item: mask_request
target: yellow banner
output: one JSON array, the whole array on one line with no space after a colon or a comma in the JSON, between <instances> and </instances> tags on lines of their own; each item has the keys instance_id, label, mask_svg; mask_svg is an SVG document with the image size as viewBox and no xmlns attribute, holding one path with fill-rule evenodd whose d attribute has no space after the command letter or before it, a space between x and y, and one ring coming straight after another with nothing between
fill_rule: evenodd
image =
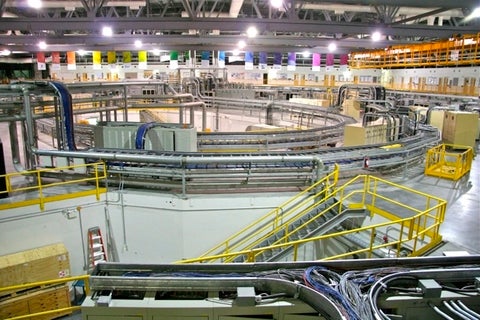
<instances>
[{"instance_id":1,"label":"yellow banner","mask_svg":"<svg viewBox=\"0 0 480 320\"><path fill-rule=\"evenodd\" d=\"M132 60L131 57L131 52L129 51L124 51L123 54L123 63L126 64L130 64Z\"/></svg>"},{"instance_id":2,"label":"yellow banner","mask_svg":"<svg viewBox=\"0 0 480 320\"><path fill-rule=\"evenodd\" d=\"M139 51L138 54L138 61L141 62L146 63L147 61L147 51Z\"/></svg>"},{"instance_id":3,"label":"yellow banner","mask_svg":"<svg viewBox=\"0 0 480 320\"><path fill-rule=\"evenodd\" d=\"M93 60L93 64L96 65L100 65L101 63L101 51L93 51L92 55Z\"/></svg>"},{"instance_id":4,"label":"yellow banner","mask_svg":"<svg viewBox=\"0 0 480 320\"><path fill-rule=\"evenodd\" d=\"M108 64L115 64L116 62L116 52L114 51L108 51L107 55L108 59Z\"/></svg>"}]
</instances>

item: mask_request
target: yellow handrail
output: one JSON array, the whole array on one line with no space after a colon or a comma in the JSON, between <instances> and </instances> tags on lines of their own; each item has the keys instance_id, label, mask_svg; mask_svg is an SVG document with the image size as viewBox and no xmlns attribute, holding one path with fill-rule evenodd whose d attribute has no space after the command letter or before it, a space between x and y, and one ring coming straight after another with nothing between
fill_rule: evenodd
<instances>
[{"instance_id":1,"label":"yellow handrail","mask_svg":"<svg viewBox=\"0 0 480 320\"><path fill-rule=\"evenodd\" d=\"M304 196L313 192L318 196L332 192L335 188L338 182L339 166L335 165L334 170L330 173L320 180L283 203L278 207L272 210L265 215L250 224L211 249L201 255L201 257L214 255L219 252L228 252L234 250L238 250L239 247L243 246L251 241L255 241L262 237L262 233L266 233L269 230L278 230L279 226L283 226L284 220L303 208L312 200L310 199L304 199ZM315 192L319 187L323 188L319 192Z\"/></svg>"},{"instance_id":2,"label":"yellow handrail","mask_svg":"<svg viewBox=\"0 0 480 320\"><path fill-rule=\"evenodd\" d=\"M465 35L446 40L442 40L428 43L392 46L387 49L377 50L368 50L360 52L351 52L349 63L351 68L385 68L408 67L428 67L470 65L474 65L480 63L480 52L478 49L478 43L480 39L480 33L470 35Z\"/></svg>"},{"instance_id":3,"label":"yellow handrail","mask_svg":"<svg viewBox=\"0 0 480 320\"><path fill-rule=\"evenodd\" d=\"M359 175L340 187L333 189L324 199L335 197L338 203L343 205L347 204L352 207L366 207L370 212L372 217L376 215L384 218L390 221L348 230L293 241L289 240L289 234L296 231L286 232L285 236L270 245L259 248L249 246L235 252L229 251L222 253L216 253L209 256L203 255L197 258L178 261L182 263L207 262L217 261L230 262L242 255L247 257L246 262L254 262L257 256L267 251L277 249L293 248L293 261L297 261L299 247L303 245L312 244L317 241L335 239L339 237L364 235L370 239L366 247L324 258L325 259L336 259L363 253L370 257L376 250L385 249L388 253L392 252L399 257L403 248L411 248L410 256L416 256L420 255L440 242L442 237L439 232L440 226L444 219L446 207L446 201L437 197L393 183L383 179L367 175ZM407 193L410 198L415 197L425 201L418 208L411 204L405 204L390 198L386 194L382 194L383 189L393 188ZM378 233L389 229L398 231L394 238L385 232L386 239L381 239L381 243L377 243ZM313 219L324 213L330 206L317 214ZM319 204L326 203L319 200ZM289 228L285 225L281 228ZM406 217L401 217L402 213ZM305 222L303 226L309 223Z\"/></svg>"},{"instance_id":4,"label":"yellow handrail","mask_svg":"<svg viewBox=\"0 0 480 320\"><path fill-rule=\"evenodd\" d=\"M8 194L10 197L9 201L3 201L0 204L0 210L9 209L39 204L41 210L45 210L45 203L69 199L91 195L95 195L97 200L100 200L100 194L106 192L106 188L100 187L100 181L106 178L106 172L103 170L104 162L95 162L97 163L82 164L52 168L44 168L35 170L11 173L0 175L0 179L5 179L6 185L6 190L0 191L0 194ZM77 188L71 192L65 192L65 188L60 192L55 192L53 187L78 186L82 183L86 185L93 185L93 188L83 189ZM58 174L58 178L52 181L44 182L43 175L53 173ZM81 172L78 178L64 179L65 174L73 174ZM20 178L24 181L29 180L35 182L24 185L14 181ZM16 200L15 195L20 195L28 194L27 199Z\"/></svg>"},{"instance_id":5,"label":"yellow handrail","mask_svg":"<svg viewBox=\"0 0 480 320\"><path fill-rule=\"evenodd\" d=\"M33 288L44 286L60 284L66 284L66 283L78 280L84 280L85 295L89 295L90 291L89 281L90 275L81 275L79 276L67 277L58 279L48 280L30 283L5 287L0 287L0 293L5 291L8 292L13 292ZM81 306L73 306L69 307L49 310L31 314L12 317L4 320L14 320L27 319L39 316L48 315L57 313L62 312L66 312L80 310Z\"/></svg>"}]
</instances>

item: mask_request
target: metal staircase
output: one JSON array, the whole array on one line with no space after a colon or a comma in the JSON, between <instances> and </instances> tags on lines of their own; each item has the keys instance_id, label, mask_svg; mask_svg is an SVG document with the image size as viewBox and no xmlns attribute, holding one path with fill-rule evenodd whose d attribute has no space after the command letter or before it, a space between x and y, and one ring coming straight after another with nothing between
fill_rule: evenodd
<instances>
[{"instance_id":1,"label":"metal staircase","mask_svg":"<svg viewBox=\"0 0 480 320\"><path fill-rule=\"evenodd\" d=\"M405 187L371 175L360 175L338 187L338 166L333 172L241 230L197 258L183 259L177 263L216 263L324 260L343 258L419 256L441 242L440 226L444 219L446 206L445 200ZM411 200L406 204L399 202L398 197Z\"/></svg>"},{"instance_id":2,"label":"metal staircase","mask_svg":"<svg viewBox=\"0 0 480 320\"><path fill-rule=\"evenodd\" d=\"M333 197L328 197L315 203L312 209L300 217L296 216L285 222L282 226L263 237L261 242L246 247L247 250L265 248L265 250L260 251L255 257L255 262L271 262L278 261L292 253L293 246L278 248L274 245L301 240L328 233L334 229L338 229L342 230L350 227L343 223L353 218L364 219L368 211L364 207L358 208L347 208L339 202ZM244 255L240 255L232 261L235 262L245 262L248 256Z\"/></svg>"}]
</instances>

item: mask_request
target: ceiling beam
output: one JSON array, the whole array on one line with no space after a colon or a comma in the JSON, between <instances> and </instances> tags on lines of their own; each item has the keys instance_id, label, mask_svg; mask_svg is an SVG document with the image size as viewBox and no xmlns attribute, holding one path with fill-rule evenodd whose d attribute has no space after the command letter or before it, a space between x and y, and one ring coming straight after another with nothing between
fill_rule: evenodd
<instances>
[{"instance_id":1,"label":"ceiling beam","mask_svg":"<svg viewBox=\"0 0 480 320\"><path fill-rule=\"evenodd\" d=\"M206 18L189 19L185 18L165 18L132 17L128 18L76 18L38 19L32 20L24 18L0 18L0 30L6 31L13 30L19 30L31 32L36 35L38 32L55 31L83 30L95 33L100 32L102 27L107 24L117 31L130 30L167 30L181 32L191 29L202 30L219 30L223 32L244 32L251 24L255 24L260 34L264 32L291 33L302 32L306 33L345 34L369 34L381 28L383 35L410 37L448 38L455 34L478 34L478 26L432 26L420 24L398 24L387 26L379 24L348 22L305 20L254 19Z\"/></svg>"}]
</instances>

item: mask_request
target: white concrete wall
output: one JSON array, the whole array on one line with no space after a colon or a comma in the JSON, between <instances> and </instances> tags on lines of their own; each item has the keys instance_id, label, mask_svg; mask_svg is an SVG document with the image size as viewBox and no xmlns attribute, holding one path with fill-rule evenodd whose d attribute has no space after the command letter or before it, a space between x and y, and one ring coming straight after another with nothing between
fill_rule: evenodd
<instances>
[{"instance_id":1,"label":"white concrete wall","mask_svg":"<svg viewBox=\"0 0 480 320\"><path fill-rule=\"evenodd\" d=\"M122 192L114 191L102 196L101 201L97 202L93 196L47 204L45 211L40 211L38 206L27 207L2 211L0 217L0 255L3 255L59 242L64 243L70 254L72 273L76 275L84 273L84 257L82 245L83 240L87 252L87 231L89 227L100 226L105 243L107 239L106 217L109 217L115 247L121 262L132 263L167 263L186 258L193 258L198 256L291 197L292 193L221 194L215 195L190 195L186 198L157 191L126 190ZM64 213L71 210L70 218Z\"/></svg>"}]
</instances>

